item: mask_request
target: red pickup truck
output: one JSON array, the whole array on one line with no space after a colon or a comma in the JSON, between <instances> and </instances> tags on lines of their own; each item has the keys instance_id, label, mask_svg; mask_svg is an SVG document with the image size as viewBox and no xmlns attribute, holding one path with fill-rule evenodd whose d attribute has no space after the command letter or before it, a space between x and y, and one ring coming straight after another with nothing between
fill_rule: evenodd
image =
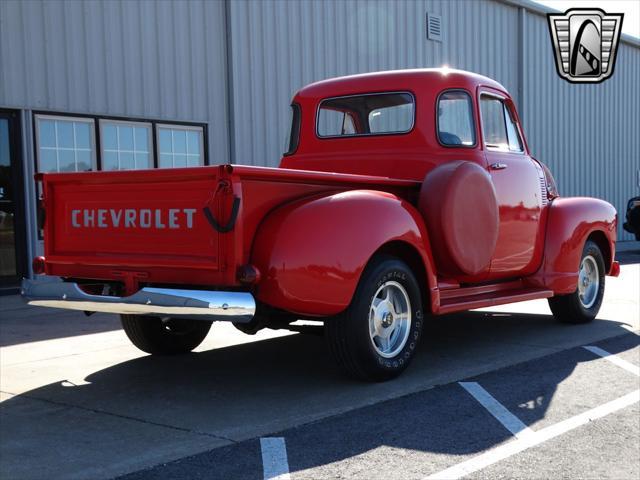
<instances>
[{"instance_id":1,"label":"red pickup truck","mask_svg":"<svg viewBox=\"0 0 640 480\"><path fill-rule=\"evenodd\" d=\"M22 293L30 304L121 315L124 330L137 347L154 355L190 352L206 337L212 321L227 320L249 333L264 327L285 328L298 319L322 320L330 352L344 372L360 379L385 380L400 374L413 358L427 316L547 297L553 314L560 322L581 323L594 319L602 302L606 275L618 275L619 265L614 261L617 215L611 204L592 198L561 198L549 169L531 156L515 106L505 87L488 78L460 70L422 69L365 74L326 80L305 87L294 96L288 149L277 168L225 165L194 168L52 174L42 175L45 255L34 260L34 272L58 277L24 281Z\"/></svg>"}]
</instances>

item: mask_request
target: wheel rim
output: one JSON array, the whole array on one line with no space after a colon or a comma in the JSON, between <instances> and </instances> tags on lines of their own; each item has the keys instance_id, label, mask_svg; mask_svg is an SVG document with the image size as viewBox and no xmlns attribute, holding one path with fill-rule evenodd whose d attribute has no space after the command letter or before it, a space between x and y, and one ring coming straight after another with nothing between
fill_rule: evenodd
<instances>
[{"instance_id":1,"label":"wheel rim","mask_svg":"<svg viewBox=\"0 0 640 480\"><path fill-rule=\"evenodd\" d=\"M583 258L580 267L578 285L578 293L581 304L585 308L591 308L595 303L597 299L599 290L600 279L597 262L593 256L588 255Z\"/></svg>"},{"instance_id":2,"label":"wheel rim","mask_svg":"<svg viewBox=\"0 0 640 480\"><path fill-rule=\"evenodd\" d=\"M378 288L371 303L369 315L369 331L372 344L378 354L386 358L395 357L405 346L409 337L412 319L411 312L411 306L408 294L404 287L399 283L394 281L388 281Z\"/></svg>"}]
</instances>

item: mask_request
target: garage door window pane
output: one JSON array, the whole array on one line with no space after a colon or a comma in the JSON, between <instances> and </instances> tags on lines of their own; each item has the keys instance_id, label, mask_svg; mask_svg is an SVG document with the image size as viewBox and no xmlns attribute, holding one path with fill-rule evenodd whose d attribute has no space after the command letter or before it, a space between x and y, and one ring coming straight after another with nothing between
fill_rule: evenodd
<instances>
[{"instance_id":1,"label":"garage door window pane","mask_svg":"<svg viewBox=\"0 0 640 480\"><path fill-rule=\"evenodd\" d=\"M158 125L159 168L175 168L191 166L199 166L204 165L203 140L203 129L199 127L164 125Z\"/></svg>"},{"instance_id":2,"label":"garage door window pane","mask_svg":"<svg viewBox=\"0 0 640 480\"><path fill-rule=\"evenodd\" d=\"M94 131L94 120L71 117L52 117L39 114L36 118L36 125L38 156L38 171L43 173L52 172L71 172L95 170Z\"/></svg>"},{"instance_id":3,"label":"garage door window pane","mask_svg":"<svg viewBox=\"0 0 640 480\"><path fill-rule=\"evenodd\" d=\"M124 170L147 169L153 168L151 149L151 125L146 123L100 120L102 147L102 170Z\"/></svg>"}]
</instances>

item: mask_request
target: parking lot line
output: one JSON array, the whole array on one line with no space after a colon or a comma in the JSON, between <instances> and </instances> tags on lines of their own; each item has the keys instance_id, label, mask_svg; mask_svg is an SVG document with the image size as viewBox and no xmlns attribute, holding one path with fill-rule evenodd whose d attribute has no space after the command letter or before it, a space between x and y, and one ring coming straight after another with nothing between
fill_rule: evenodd
<instances>
[{"instance_id":1,"label":"parking lot line","mask_svg":"<svg viewBox=\"0 0 640 480\"><path fill-rule=\"evenodd\" d=\"M263 476L265 480L290 480L289 468L285 440L283 437L265 437L260 439L263 465Z\"/></svg>"},{"instance_id":2,"label":"parking lot line","mask_svg":"<svg viewBox=\"0 0 640 480\"><path fill-rule=\"evenodd\" d=\"M524 423L499 402L481 386L475 382L457 382L468 392L483 406L507 429L517 438L525 438L534 433L531 429L527 427Z\"/></svg>"},{"instance_id":3,"label":"parking lot line","mask_svg":"<svg viewBox=\"0 0 640 480\"><path fill-rule=\"evenodd\" d=\"M640 390L636 390L628 394L565 420L535 432L531 435L521 439L517 439L489 450L482 454L427 477L427 480L459 479L469 474L480 470L523 451L597 419L602 418L606 416L640 401Z\"/></svg>"},{"instance_id":4,"label":"parking lot line","mask_svg":"<svg viewBox=\"0 0 640 480\"><path fill-rule=\"evenodd\" d=\"M615 365L628 371L632 373L637 376L640 376L640 367L636 366L629 362L620 358L615 355L600 348L595 346L584 346L583 348L601 357Z\"/></svg>"}]
</instances>

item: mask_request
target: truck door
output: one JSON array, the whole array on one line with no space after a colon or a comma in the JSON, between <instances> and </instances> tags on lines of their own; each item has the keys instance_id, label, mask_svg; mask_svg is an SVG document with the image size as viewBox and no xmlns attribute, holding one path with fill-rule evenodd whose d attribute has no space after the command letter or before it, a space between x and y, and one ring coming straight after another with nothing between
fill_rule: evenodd
<instances>
[{"instance_id":1,"label":"truck door","mask_svg":"<svg viewBox=\"0 0 640 480\"><path fill-rule=\"evenodd\" d=\"M500 94L485 90L480 93L480 109L484 149L488 168L495 187L499 208L499 232L495 252L491 263L489 279L516 277L533 273L538 267L541 260L541 229L542 197L539 170L527 151L511 100Z\"/></svg>"}]
</instances>

